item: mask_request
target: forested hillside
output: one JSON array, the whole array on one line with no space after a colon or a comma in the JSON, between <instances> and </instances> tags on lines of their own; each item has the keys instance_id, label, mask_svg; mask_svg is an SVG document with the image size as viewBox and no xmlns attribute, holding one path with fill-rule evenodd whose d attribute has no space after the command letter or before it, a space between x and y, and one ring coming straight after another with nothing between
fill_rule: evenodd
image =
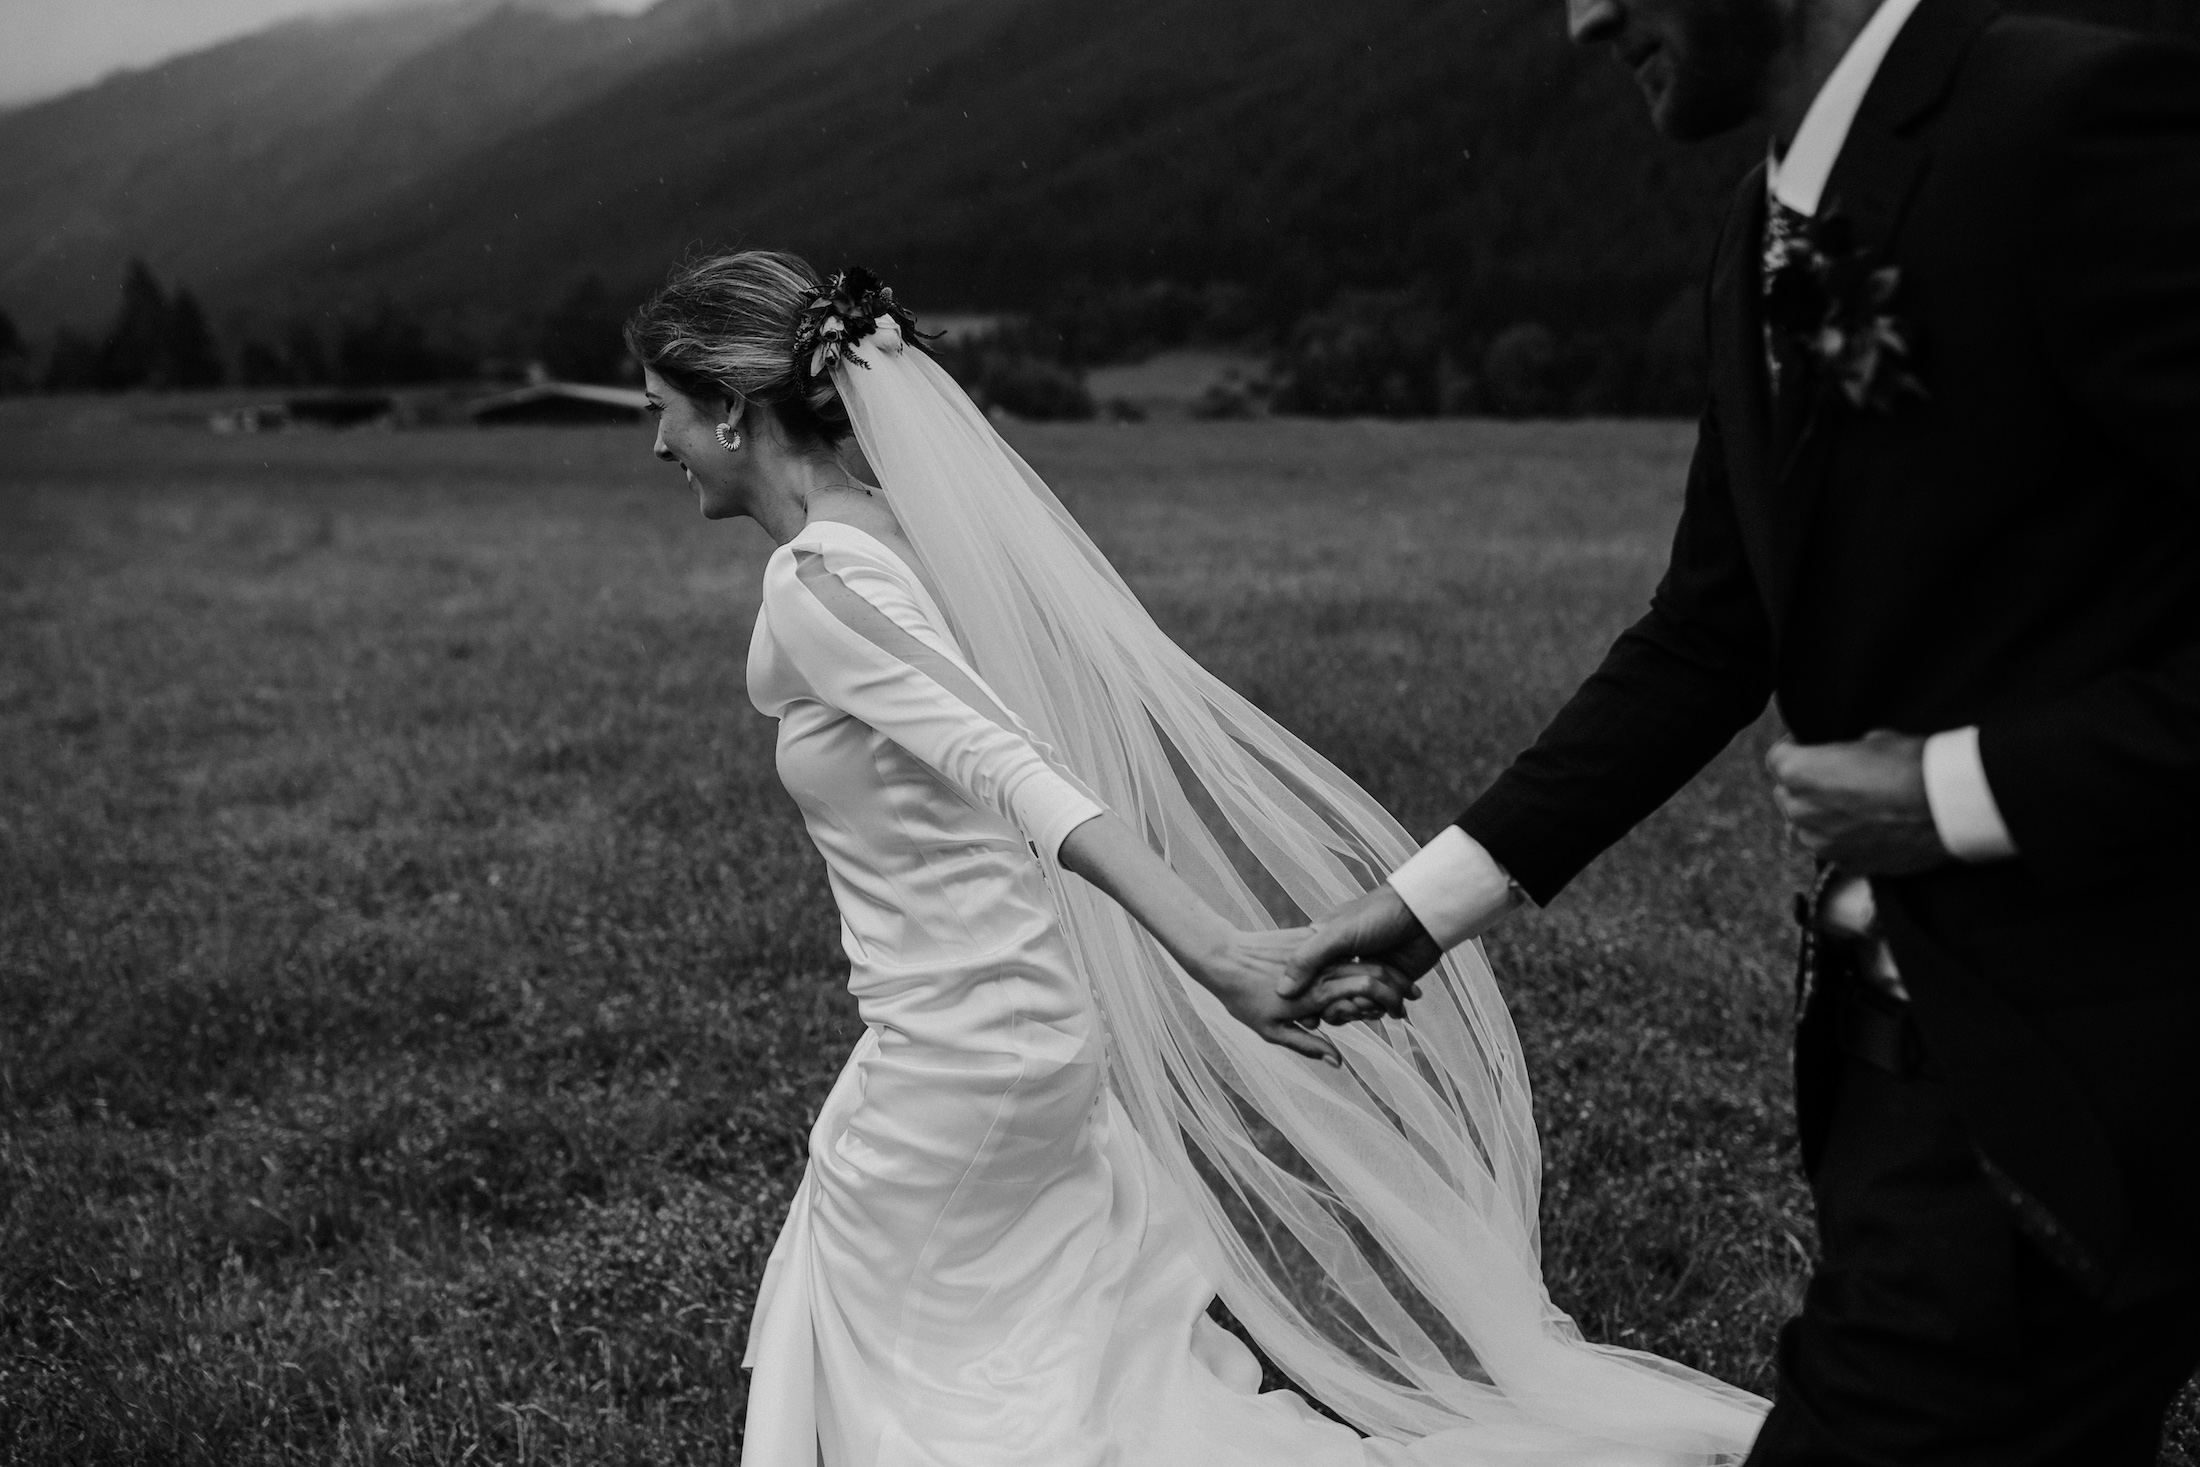
<instances>
[{"instance_id":1,"label":"forested hillside","mask_svg":"<svg viewBox=\"0 0 2200 1467\"><path fill-rule=\"evenodd\" d=\"M1535 327L1531 352L1602 351L1623 337L1656 354L1690 331L1692 292L1727 194L1762 142L1742 135L1688 150L1655 138L1628 77L1606 56L1567 45L1556 0L1479 4L1448 0L782 0L670 0L634 19L470 1L457 7L281 30L0 120L0 303L36 331L108 310L122 259L136 254L199 294L225 337L355 317L392 301L468 342L513 337L592 276L629 301L697 245L768 244L874 265L930 310L1052 309L1155 281L1224 301L1231 328L1277 344L1325 307L1341 335L1412 335L1425 317L1456 339ZM2200 0L2055 0L2031 7L2200 35ZM1421 382L1413 401L1434 405L1441 388Z\"/></svg>"},{"instance_id":2,"label":"forested hillside","mask_svg":"<svg viewBox=\"0 0 2200 1467\"><path fill-rule=\"evenodd\" d=\"M252 310L281 286L262 273L264 262L422 179L439 176L479 150L576 107L636 74L769 31L834 0L666 0L640 17L590 13L567 0L458 0L321 20L299 20L0 117L0 306L38 331L66 321L87 324L112 307L126 261L137 257L199 289L219 311Z\"/></svg>"},{"instance_id":3,"label":"forested hillside","mask_svg":"<svg viewBox=\"0 0 2200 1467\"><path fill-rule=\"evenodd\" d=\"M1625 76L1606 59L1567 47L1554 8L1379 0L1348 7L1297 0L1117 0L875 0L743 46L661 67L539 126L521 131L270 256L259 274L320 298L373 286L426 302L511 305L591 270L638 289L692 243L780 243L829 259L862 258L904 282L906 294L951 308L1029 307L1073 280L1235 282L1254 288L1265 316L1287 318L1343 288L1438 280L1446 297L1494 325L1530 316L1563 326L1578 320L1654 316L1697 272L1709 219L1752 144L1681 151L1653 139Z\"/></svg>"}]
</instances>

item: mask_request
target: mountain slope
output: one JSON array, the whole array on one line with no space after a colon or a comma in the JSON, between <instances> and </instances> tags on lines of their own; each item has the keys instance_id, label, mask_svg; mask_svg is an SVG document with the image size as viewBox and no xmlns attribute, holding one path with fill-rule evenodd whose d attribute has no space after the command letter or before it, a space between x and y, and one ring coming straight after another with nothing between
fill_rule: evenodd
<instances>
[{"instance_id":1,"label":"mountain slope","mask_svg":"<svg viewBox=\"0 0 2200 1467\"><path fill-rule=\"evenodd\" d=\"M476 18L463 7L424 7L324 22L298 21L145 70L123 73L86 89L0 117L0 298L32 325L109 306L124 255L143 250L165 266L179 254L200 272L217 263L228 238L213 198L224 180L244 179L247 192L291 128L311 128L351 106L392 69ZM217 241L212 251L193 248L201 234ZM181 228L168 217L189 210Z\"/></svg>"},{"instance_id":2,"label":"mountain slope","mask_svg":"<svg viewBox=\"0 0 2200 1467\"><path fill-rule=\"evenodd\" d=\"M1104 7L1072 0L879 0L777 34L737 53L686 57L498 145L264 261L260 273L325 298L386 282L418 300L510 305L586 268L638 289L692 242L770 243L873 263L939 305L1025 304L1068 278L1232 280L1256 284L1283 305L1304 305L1338 286L1437 275L1509 320L1523 292L1542 313L1654 312L1696 268L1707 222L1748 146L1673 149L1652 137L1626 79L1607 59L1568 48L1552 11L1423 0L1368 0L1347 9L1319 0L1122 0Z\"/></svg>"},{"instance_id":3,"label":"mountain slope","mask_svg":"<svg viewBox=\"0 0 2200 1467\"><path fill-rule=\"evenodd\" d=\"M199 292L233 328L362 308L383 293L487 331L529 324L583 275L601 274L630 299L696 244L771 244L876 266L930 309L1029 306L1080 281L1233 281L1253 288L1266 320L1287 322L1342 287L1433 281L1451 316L1476 330L1522 322L1633 327L1684 310L1729 190L1761 143L1743 136L1688 150L1655 139L1626 75L1605 56L1569 47L1550 1L1358 0L861 0L669 0L634 18L468 0L458 5L279 30L0 119L0 302L33 329L105 314L121 258L135 252ZM2027 0L2034 7L2200 35L2200 0Z\"/></svg>"},{"instance_id":4,"label":"mountain slope","mask_svg":"<svg viewBox=\"0 0 2200 1467\"><path fill-rule=\"evenodd\" d=\"M214 301L233 306L253 300L263 284L250 265L272 249L317 232L382 194L448 168L504 137L560 113L673 56L741 41L813 12L832 0L668 0L639 17L597 14L561 0L463 0L281 26L0 117L0 301L33 329L109 310L123 261L141 254L164 276L183 279Z\"/></svg>"},{"instance_id":5,"label":"mountain slope","mask_svg":"<svg viewBox=\"0 0 2200 1467\"><path fill-rule=\"evenodd\" d=\"M1078 279L1236 281L1256 288L1270 320L1287 320L1341 287L1433 279L1459 319L1473 326L1639 324L1685 305L1732 185L1763 144L1740 136L1690 150L1655 138L1628 77L1605 55L1568 46L1557 6L1426 0L1111 0L867 0L736 48L696 48L265 258L258 273L316 301L387 287L442 309L523 313L583 273L602 272L632 296L695 244L782 244L830 262L870 262L933 308L1028 305ZM2200 0L2050 0L2038 7L2200 35Z\"/></svg>"}]
</instances>

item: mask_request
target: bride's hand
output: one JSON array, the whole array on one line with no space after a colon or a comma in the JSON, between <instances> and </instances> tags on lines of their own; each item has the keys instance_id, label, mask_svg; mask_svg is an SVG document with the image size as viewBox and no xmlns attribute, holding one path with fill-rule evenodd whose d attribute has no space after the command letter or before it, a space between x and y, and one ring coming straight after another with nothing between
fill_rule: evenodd
<instances>
[{"instance_id":1,"label":"bride's hand","mask_svg":"<svg viewBox=\"0 0 2200 1467\"><path fill-rule=\"evenodd\" d=\"M1403 998L1372 973L1341 967L1298 996L1284 999L1275 991L1291 957L1310 936L1309 928L1254 932L1236 931L1194 965L1193 976L1219 998L1232 1015L1267 1041L1336 1066L1343 1062L1333 1043L1312 1029L1331 1008L1365 1010L1365 1017L1375 1017L1378 1010L1403 1017Z\"/></svg>"},{"instance_id":2,"label":"bride's hand","mask_svg":"<svg viewBox=\"0 0 2200 1467\"><path fill-rule=\"evenodd\" d=\"M1338 1023L1387 1013L1402 1017L1412 982L1387 981L1381 962L1325 963L1300 983L1290 979L1291 958L1308 950L1313 929L1243 931L1235 928L1177 876L1124 819L1104 812L1074 827L1059 845L1061 867L1094 884L1123 907L1199 983L1220 998L1230 1013L1267 1041L1337 1065L1343 1060L1333 1044L1312 1030L1326 1013Z\"/></svg>"}]
</instances>

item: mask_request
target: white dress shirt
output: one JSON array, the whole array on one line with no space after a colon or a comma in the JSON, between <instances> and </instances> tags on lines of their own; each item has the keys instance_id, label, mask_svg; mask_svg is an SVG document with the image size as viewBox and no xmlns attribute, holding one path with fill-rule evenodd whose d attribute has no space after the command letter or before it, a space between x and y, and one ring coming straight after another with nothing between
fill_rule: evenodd
<instances>
[{"instance_id":1,"label":"white dress shirt","mask_svg":"<svg viewBox=\"0 0 2200 1467\"><path fill-rule=\"evenodd\" d=\"M1920 0L1883 0L1814 98L1786 153L1768 159L1767 186L1771 197L1803 216L1814 216L1858 110L1884 58ZM1476 936L1523 899L1517 886L1488 850L1456 825L1445 829L1391 875L1388 882L1436 942L1446 948ZM1973 726L1937 733L1926 740L1923 758L1927 802L1941 840L1958 860L1974 862L2012 857L2017 851L1989 786L1978 751L1978 729Z\"/></svg>"},{"instance_id":2,"label":"white dress shirt","mask_svg":"<svg viewBox=\"0 0 2200 1467\"><path fill-rule=\"evenodd\" d=\"M1803 216L1814 216L1855 117L1881 63L1920 0L1885 0L1852 42L1814 98L1784 156L1776 154L1768 161L1767 182L1771 196Z\"/></svg>"}]
</instances>

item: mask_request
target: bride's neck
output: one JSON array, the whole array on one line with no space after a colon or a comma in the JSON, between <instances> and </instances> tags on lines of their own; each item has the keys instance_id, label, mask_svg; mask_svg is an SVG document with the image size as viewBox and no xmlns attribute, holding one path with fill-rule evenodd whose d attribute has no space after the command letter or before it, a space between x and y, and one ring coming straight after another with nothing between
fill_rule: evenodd
<instances>
[{"instance_id":1,"label":"bride's neck","mask_svg":"<svg viewBox=\"0 0 2200 1467\"><path fill-rule=\"evenodd\" d=\"M828 517L849 502L866 503L873 485L853 471L842 455L829 451L789 453L767 473L765 491L759 495L753 516L777 544L789 543L821 511Z\"/></svg>"}]
</instances>

